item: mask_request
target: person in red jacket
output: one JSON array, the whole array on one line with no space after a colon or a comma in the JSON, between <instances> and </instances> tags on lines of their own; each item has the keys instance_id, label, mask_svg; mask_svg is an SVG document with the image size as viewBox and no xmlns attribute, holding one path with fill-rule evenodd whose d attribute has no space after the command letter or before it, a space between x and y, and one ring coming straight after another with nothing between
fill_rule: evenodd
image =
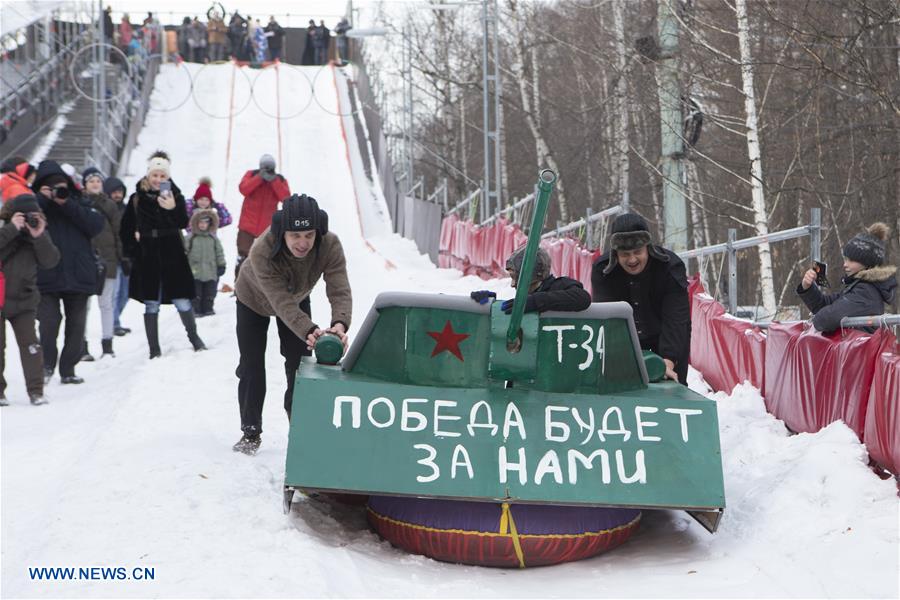
<instances>
[{"instance_id":1,"label":"person in red jacket","mask_svg":"<svg viewBox=\"0 0 900 600\"><path fill-rule=\"evenodd\" d=\"M238 228L237 242L238 254L236 274L241 262L248 256L254 240L258 237L270 226L272 217L280 202L291 195L289 185L286 179L275 171L276 165L275 160L270 154L264 154L260 159L259 169L247 171L240 182L239 190L244 197Z\"/></svg>"},{"instance_id":2,"label":"person in red jacket","mask_svg":"<svg viewBox=\"0 0 900 600\"><path fill-rule=\"evenodd\" d=\"M37 170L22 157L17 156L4 160L0 168L0 192L2 192L2 202L10 200L18 196L32 193L30 186L34 179Z\"/></svg>"}]
</instances>

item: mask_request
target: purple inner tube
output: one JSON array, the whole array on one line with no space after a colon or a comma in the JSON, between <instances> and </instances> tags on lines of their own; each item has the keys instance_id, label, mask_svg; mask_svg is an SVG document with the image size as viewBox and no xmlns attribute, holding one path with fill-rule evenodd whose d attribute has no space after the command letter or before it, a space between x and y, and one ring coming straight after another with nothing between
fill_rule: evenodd
<instances>
[{"instance_id":1,"label":"purple inner tube","mask_svg":"<svg viewBox=\"0 0 900 600\"><path fill-rule=\"evenodd\" d=\"M483 502L384 496L370 496L368 506L376 513L395 520L436 529L458 529L469 531L493 532L498 530L502 510L500 502ZM510 510L519 534L543 535L554 534L578 534L608 530L629 523L640 514L639 509L607 507L593 507L523 504L510 504Z\"/></svg>"}]
</instances>

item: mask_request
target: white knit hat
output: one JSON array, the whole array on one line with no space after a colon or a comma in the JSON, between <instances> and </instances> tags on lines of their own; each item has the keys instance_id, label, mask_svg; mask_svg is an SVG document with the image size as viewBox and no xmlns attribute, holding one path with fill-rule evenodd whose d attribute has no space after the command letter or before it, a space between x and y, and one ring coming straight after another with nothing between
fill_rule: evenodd
<instances>
[{"instance_id":1,"label":"white knit hat","mask_svg":"<svg viewBox=\"0 0 900 600\"><path fill-rule=\"evenodd\" d=\"M170 174L170 161L165 158L157 156L152 156L148 161L148 165L147 172L148 176L150 172L157 170L164 172L168 177Z\"/></svg>"}]
</instances>

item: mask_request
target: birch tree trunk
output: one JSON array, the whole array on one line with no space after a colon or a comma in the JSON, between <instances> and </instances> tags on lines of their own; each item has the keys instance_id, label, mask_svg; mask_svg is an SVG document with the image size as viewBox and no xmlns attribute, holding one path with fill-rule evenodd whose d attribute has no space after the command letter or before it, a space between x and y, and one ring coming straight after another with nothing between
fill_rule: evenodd
<instances>
[{"instance_id":1,"label":"birch tree trunk","mask_svg":"<svg viewBox=\"0 0 900 600\"><path fill-rule=\"evenodd\" d=\"M617 80L615 88L615 133L617 173L617 189L619 201L624 210L629 210L630 203L629 184L629 177L630 165L629 158L627 101L626 94L626 67L627 63L624 27L624 0L614 0L613 4L616 52L617 60Z\"/></svg>"},{"instance_id":2,"label":"birch tree trunk","mask_svg":"<svg viewBox=\"0 0 900 600\"><path fill-rule=\"evenodd\" d=\"M510 0L508 4L512 13L514 30L516 37L513 44L514 58L512 66L512 70L518 83L524 117L534 140L539 169L545 165L554 171L557 175L556 187L560 216L560 220L567 224L570 220L567 200L562 175L557 162L544 135L534 112L534 102L528 88L529 79L526 75L526 31L524 15L517 12L515 0ZM533 93L538 96L540 91L534 89Z\"/></svg>"},{"instance_id":3,"label":"birch tree trunk","mask_svg":"<svg viewBox=\"0 0 900 600\"><path fill-rule=\"evenodd\" d=\"M751 43L746 0L735 0L741 68L742 86L745 104L748 155L750 162L750 173L754 224L757 235L768 235L769 231L767 219L768 213L764 196L760 148L754 85L754 73L751 52ZM775 298L770 244L766 242L757 246L760 266L760 279L762 303L767 316L771 318L775 316L777 307Z\"/></svg>"}]
</instances>

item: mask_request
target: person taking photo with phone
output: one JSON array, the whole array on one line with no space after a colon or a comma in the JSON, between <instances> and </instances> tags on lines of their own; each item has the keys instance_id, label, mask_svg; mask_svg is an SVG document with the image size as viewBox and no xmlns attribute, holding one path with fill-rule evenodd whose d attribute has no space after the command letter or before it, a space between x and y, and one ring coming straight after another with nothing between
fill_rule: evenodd
<instances>
[{"instance_id":1,"label":"person taking photo with phone","mask_svg":"<svg viewBox=\"0 0 900 600\"><path fill-rule=\"evenodd\" d=\"M132 265L129 286L129 296L145 305L144 321L150 359L161 356L158 328L159 309L162 304L174 304L194 351L206 350L206 346L197 333L192 301L195 291L194 279L185 252L181 230L188 225L184 196L171 179L171 161L165 152L158 150L149 157L146 175L137 183L135 192L131 195L122 218L120 234L124 255L130 259Z\"/></svg>"},{"instance_id":2,"label":"person taking photo with phone","mask_svg":"<svg viewBox=\"0 0 900 600\"><path fill-rule=\"evenodd\" d=\"M813 267L806 271L796 291L802 301L813 314L812 326L820 332L829 333L839 329L843 317L879 315L885 313L885 304L892 303L897 287L896 273L897 267L885 264L887 242L890 230L886 223L876 222L868 227L866 232L858 234L848 241L843 250L843 289L839 292L825 295L816 282L817 274ZM861 328L872 333L875 328Z\"/></svg>"},{"instance_id":3,"label":"person taking photo with phone","mask_svg":"<svg viewBox=\"0 0 900 600\"><path fill-rule=\"evenodd\" d=\"M38 270L37 283L41 296L37 312L39 322L40 342L43 353L45 383L49 382L59 361L59 372L62 384L79 384L85 380L75 374L75 366L82 356L88 300L98 287L98 267L91 240L103 230L105 219L78 191L74 182L56 161L46 160L39 164L33 186L37 202L47 221L46 229L62 255L55 267ZM62 321L61 302L65 316L64 344L60 355L57 349L57 339Z\"/></svg>"},{"instance_id":4,"label":"person taking photo with phone","mask_svg":"<svg viewBox=\"0 0 900 600\"><path fill-rule=\"evenodd\" d=\"M5 394L7 383L3 375L5 368L6 322L11 324L19 350L28 397L32 405L45 404L43 373L43 356L35 329L36 311L40 301L40 294L37 289L37 269L52 269L59 262L60 254L46 230L46 220L34 196L30 194L24 194L9 200L0 208L0 262L5 280L5 292L0 310L0 406L9 405Z\"/></svg>"}]
</instances>

